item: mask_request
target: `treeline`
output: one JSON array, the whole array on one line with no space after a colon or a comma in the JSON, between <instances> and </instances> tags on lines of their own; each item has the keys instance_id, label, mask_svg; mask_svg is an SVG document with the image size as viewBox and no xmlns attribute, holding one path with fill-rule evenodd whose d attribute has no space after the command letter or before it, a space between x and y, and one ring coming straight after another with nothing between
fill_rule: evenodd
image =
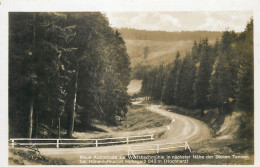
<instances>
[{"instance_id":1,"label":"treeline","mask_svg":"<svg viewBox=\"0 0 260 167\"><path fill-rule=\"evenodd\" d=\"M96 119L111 124L115 124L117 119L124 117L127 111L127 106L130 102L127 92L127 85L129 84L130 70L130 61L126 51L126 46L118 31L113 30L109 25L108 19L98 12L89 13L10 13L9 16L9 137L43 137L40 128L41 125L59 129L59 136L61 128L66 130L66 137L72 137L74 126L84 130L88 128L92 120Z\"/></svg>"},{"instance_id":2,"label":"treeline","mask_svg":"<svg viewBox=\"0 0 260 167\"><path fill-rule=\"evenodd\" d=\"M135 79L142 80L144 76L144 74L150 71L150 69L151 71L153 67L151 65L147 64L138 63L137 65L131 68L131 79Z\"/></svg>"},{"instance_id":3,"label":"treeline","mask_svg":"<svg viewBox=\"0 0 260 167\"><path fill-rule=\"evenodd\" d=\"M232 31L228 31L224 32L220 41L217 40L214 44L208 44L208 38L194 43L192 50L186 54L184 58L180 60L180 53L177 53L175 61L171 64L167 66L162 65L149 71L144 75L142 85L141 94L150 99L160 100L168 105L176 105L188 108L196 108L201 110L201 116L203 117L205 108L218 108L218 110L221 115L225 115L229 113L234 109L247 112L246 116L249 122L253 120L254 97L253 52L253 19L247 24L245 31L241 33L236 33Z\"/></svg>"},{"instance_id":4,"label":"treeline","mask_svg":"<svg viewBox=\"0 0 260 167\"><path fill-rule=\"evenodd\" d=\"M117 30L123 35L121 36L125 39L138 40L146 40L165 41L172 41L191 40L200 40L206 38L206 37L210 40L215 40L221 37L221 36L223 32L213 31L186 31L174 32L158 31L154 31L140 30L128 28L121 28Z\"/></svg>"}]
</instances>

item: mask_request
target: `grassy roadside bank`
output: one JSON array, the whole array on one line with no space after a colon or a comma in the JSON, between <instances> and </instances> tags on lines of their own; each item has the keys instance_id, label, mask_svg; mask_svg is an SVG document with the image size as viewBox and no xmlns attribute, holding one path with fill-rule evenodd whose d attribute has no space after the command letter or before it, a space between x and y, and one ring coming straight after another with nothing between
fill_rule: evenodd
<instances>
[{"instance_id":1,"label":"grassy roadside bank","mask_svg":"<svg viewBox=\"0 0 260 167\"><path fill-rule=\"evenodd\" d=\"M99 129L99 131L74 132L74 136L76 138L109 138L127 136L134 136L139 135L154 134L157 138L162 136L165 130L163 127L171 123L171 119L168 118L149 111L144 107L146 106L138 105L133 105L129 108L129 112L126 115L125 119L121 121L118 125L119 126L110 126L103 124L99 122L94 123L93 126L95 129Z\"/></svg>"},{"instance_id":2,"label":"grassy roadside bank","mask_svg":"<svg viewBox=\"0 0 260 167\"><path fill-rule=\"evenodd\" d=\"M11 165L66 165L66 163L64 159L60 159L47 157L43 156L42 155L31 150L24 149L10 148L9 149L8 155L9 153L8 164Z\"/></svg>"},{"instance_id":3,"label":"grassy roadside bank","mask_svg":"<svg viewBox=\"0 0 260 167\"><path fill-rule=\"evenodd\" d=\"M110 126L98 124L96 129L100 128L104 128L101 132L100 130L86 131L88 132L75 133L75 138L102 138L111 137L128 136L132 136L150 134L155 134L155 138L161 138L166 130L165 126L170 124L171 120L168 118L151 112L145 109L145 106L139 105L133 105L129 108L129 112L126 114L126 118L120 122L119 126ZM63 159L56 159L58 158L53 159L50 157L45 157L33 151L26 148L9 148L9 165L66 165L66 161Z\"/></svg>"},{"instance_id":4,"label":"grassy roadside bank","mask_svg":"<svg viewBox=\"0 0 260 167\"><path fill-rule=\"evenodd\" d=\"M129 110L126 115L125 119L119 121L116 126L108 125L97 120L92 122L90 126L83 130L76 127L72 138L86 139L87 138L103 138L129 136L144 135L149 134L157 128L161 128L167 125L172 121L168 118L151 112L145 109L145 106L141 105L129 105ZM58 138L58 131L57 127L52 127L42 124L39 127L41 133L38 134L38 138ZM66 138L66 130L61 128L61 138ZM149 129L154 129L150 132Z\"/></svg>"}]
</instances>

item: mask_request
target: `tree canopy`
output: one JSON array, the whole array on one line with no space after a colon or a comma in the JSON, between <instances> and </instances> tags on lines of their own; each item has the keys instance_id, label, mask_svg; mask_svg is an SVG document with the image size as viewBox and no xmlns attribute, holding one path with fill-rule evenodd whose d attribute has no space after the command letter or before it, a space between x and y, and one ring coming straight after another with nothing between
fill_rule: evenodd
<instances>
[{"instance_id":1,"label":"tree canopy","mask_svg":"<svg viewBox=\"0 0 260 167\"><path fill-rule=\"evenodd\" d=\"M42 135L37 127L43 124L53 127L60 126L67 130L67 136L71 138L74 130L74 125L82 129L87 129L93 119L95 119L109 123L115 124L118 117L124 117L129 103L129 97L127 94L127 85L129 84L130 70L130 61L126 51L126 46L119 32L111 28L107 19L104 15L98 12L90 12L86 13L9 13L9 116L10 136L15 137L35 137Z\"/></svg>"},{"instance_id":2,"label":"tree canopy","mask_svg":"<svg viewBox=\"0 0 260 167\"><path fill-rule=\"evenodd\" d=\"M201 115L203 116L205 108L219 108L220 113L224 115L229 114L232 109L236 109L244 111L251 115L253 112L253 91L254 89L253 80L253 19L251 19L243 33L236 33L232 31L227 31L223 33L221 40L216 40L215 44L209 44L207 38L199 41L200 42L195 41L192 50L186 54L182 60L178 52L176 58L172 64L162 67L162 66L151 69L143 75L142 94L147 96L151 99L161 99L165 104L182 106L186 108L197 108L202 110ZM162 83L160 87L154 85L158 83ZM155 94L150 92L158 92Z\"/></svg>"}]
</instances>

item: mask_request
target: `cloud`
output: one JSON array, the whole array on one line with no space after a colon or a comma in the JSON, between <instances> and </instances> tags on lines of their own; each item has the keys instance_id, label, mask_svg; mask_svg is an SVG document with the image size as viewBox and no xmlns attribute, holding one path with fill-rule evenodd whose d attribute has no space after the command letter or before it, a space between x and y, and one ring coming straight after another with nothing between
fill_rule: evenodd
<instances>
[{"instance_id":1,"label":"cloud","mask_svg":"<svg viewBox=\"0 0 260 167\"><path fill-rule=\"evenodd\" d=\"M200 11L198 12L193 11L189 12L111 12L105 13L109 19L111 26L119 28L125 27L139 29L151 30L174 31L187 31L202 30L219 31L223 31L229 28L229 30L242 31L244 30L245 26L249 20L252 16L252 12L246 11L230 11L208 12L204 12Z\"/></svg>"},{"instance_id":2,"label":"cloud","mask_svg":"<svg viewBox=\"0 0 260 167\"><path fill-rule=\"evenodd\" d=\"M174 28L179 28L181 27L180 23L178 19L167 14L159 13L152 13L148 12L150 13L143 13L139 15L138 15L131 20L131 25L135 25L132 27L137 27L140 29L159 30L168 30Z\"/></svg>"},{"instance_id":3,"label":"cloud","mask_svg":"<svg viewBox=\"0 0 260 167\"><path fill-rule=\"evenodd\" d=\"M206 30L216 31L233 30L239 32L243 31L247 23L250 19L251 16L252 18L252 12L236 12L232 11L230 12L206 12L206 22L203 24L197 27L197 29Z\"/></svg>"},{"instance_id":4,"label":"cloud","mask_svg":"<svg viewBox=\"0 0 260 167\"><path fill-rule=\"evenodd\" d=\"M181 28L181 24L179 21L179 19L172 16L166 13L155 12L131 13L117 12L119 13L106 13L107 17L109 18L110 24L114 27L124 27L140 29L153 30L166 30L177 29Z\"/></svg>"}]
</instances>

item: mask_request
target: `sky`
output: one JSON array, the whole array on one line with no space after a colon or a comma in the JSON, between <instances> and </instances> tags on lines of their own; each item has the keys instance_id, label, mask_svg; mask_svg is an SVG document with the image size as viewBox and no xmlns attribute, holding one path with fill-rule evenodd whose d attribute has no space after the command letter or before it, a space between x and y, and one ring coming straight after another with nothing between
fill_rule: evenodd
<instances>
[{"instance_id":1,"label":"sky","mask_svg":"<svg viewBox=\"0 0 260 167\"><path fill-rule=\"evenodd\" d=\"M165 31L194 31L199 30L218 31L233 30L237 32L240 32L244 30L247 23L253 16L253 11L217 11L213 12L191 11L187 11L185 12L106 12L105 14L108 18L111 26L117 28L131 28L156 31L156 30Z\"/></svg>"}]
</instances>

